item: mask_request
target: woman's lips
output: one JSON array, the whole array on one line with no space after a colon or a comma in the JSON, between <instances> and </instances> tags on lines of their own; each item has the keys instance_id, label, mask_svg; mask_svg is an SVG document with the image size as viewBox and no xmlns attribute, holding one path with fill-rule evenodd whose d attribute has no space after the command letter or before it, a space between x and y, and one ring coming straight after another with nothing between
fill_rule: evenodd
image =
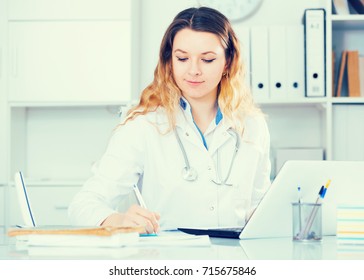
<instances>
[{"instance_id":1,"label":"woman's lips","mask_svg":"<svg viewBox=\"0 0 364 280\"><path fill-rule=\"evenodd\" d=\"M197 86L203 83L203 81L194 81L186 80L186 81L189 85L196 86Z\"/></svg>"}]
</instances>

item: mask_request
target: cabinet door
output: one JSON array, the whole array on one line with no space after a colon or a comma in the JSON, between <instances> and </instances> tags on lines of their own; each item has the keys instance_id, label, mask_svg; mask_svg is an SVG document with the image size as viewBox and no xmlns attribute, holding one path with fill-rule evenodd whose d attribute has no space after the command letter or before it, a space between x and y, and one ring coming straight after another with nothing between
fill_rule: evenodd
<instances>
[{"instance_id":1,"label":"cabinet door","mask_svg":"<svg viewBox=\"0 0 364 280\"><path fill-rule=\"evenodd\" d=\"M6 211L5 210L4 200L5 192L5 187L0 185L0 228L3 227L4 227L5 223L5 216L4 216Z\"/></svg>"},{"instance_id":2,"label":"cabinet door","mask_svg":"<svg viewBox=\"0 0 364 280\"><path fill-rule=\"evenodd\" d=\"M129 21L54 21L24 22L9 22L9 35L10 39L9 46L10 62L9 85L9 101L38 102L42 101L51 102L118 102L129 101L130 97L131 79L131 25Z\"/></svg>"},{"instance_id":3,"label":"cabinet door","mask_svg":"<svg viewBox=\"0 0 364 280\"><path fill-rule=\"evenodd\" d=\"M7 152L8 150L6 146L7 138L8 135L7 130L6 119L7 121L7 112L4 98L5 100L5 94L3 94L1 83L1 76L0 78L0 156L0 185L5 182L6 182L7 179L6 174L7 165L6 167L7 156ZM1 60L0 62L0 68L1 66Z\"/></svg>"},{"instance_id":4,"label":"cabinet door","mask_svg":"<svg viewBox=\"0 0 364 280\"><path fill-rule=\"evenodd\" d=\"M4 19L6 18L5 7L5 1L0 1L0 156L0 184L6 182L6 164L7 156L6 139L8 134L7 131L7 127L6 122L7 124L6 96L5 91L6 93L6 69L5 65L6 57L6 23Z\"/></svg>"},{"instance_id":5,"label":"cabinet door","mask_svg":"<svg viewBox=\"0 0 364 280\"><path fill-rule=\"evenodd\" d=\"M364 135L363 124L362 120L364 120L364 106L361 104L351 104L345 105L343 104L333 105L333 123L335 124L333 130L333 159L338 160L343 160L364 161Z\"/></svg>"},{"instance_id":6,"label":"cabinet door","mask_svg":"<svg viewBox=\"0 0 364 280\"><path fill-rule=\"evenodd\" d=\"M34 218L36 225L69 225L68 214L68 207L72 199L79 189L79 187L72 187L36 186L27 187L28 196ZM23 222L18 201L16 195L14 186L10 188L10 225L22 224Z\"/></svg>"},{"instance_id":7,"label":"cabinet door","mask_svg":"<svg viewBox=\"0 0 364 280\"><path fill-rule=\"evenodd\" d=\"M131 0L72 0L24 0L12 0L8 2L8 18L12 20L22 20L27 19L31 20L58 19L121 19L130 18Z\"/></svg>"}]
</instances>

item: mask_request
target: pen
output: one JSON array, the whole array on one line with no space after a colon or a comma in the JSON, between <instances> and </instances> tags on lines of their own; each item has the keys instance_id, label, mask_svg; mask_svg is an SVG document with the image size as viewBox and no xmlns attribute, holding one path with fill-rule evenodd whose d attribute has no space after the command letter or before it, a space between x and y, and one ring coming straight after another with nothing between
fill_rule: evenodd
<instances>
[{"instance_id":1,"label":"pen","mask_svg":"<svg viewBox=\"0 0 364 280\"><path fill-rule=\"evenodd\" d=\"M302 203L301 188L300 186L297 187L298 193L298 203Z\"/></svg>"},{"instance_id":2,"label":"pen","mask_svg":"<svg viewBox=\"0 0 364 280\"><path fill-rule=\"evenodd\" d=\"M302 220L301 215L302 217L301 210L301 205L302 201L301 192L301 187L299 186L297 187L298 193L298 207L299 215L298 213L299 217L299 232L301 232L302 228Z\"/></svg>"},{"instance_id":3,"label":"pen","mask_svg":"<svg viewBox=\"0 0 364 280\"><path fill-rule=\"evenodd\" d=\"M134 183L133 188L134 192L138 201L139 205L144 208L147 209L147 207L141 194L137 185L135 184ZM155 231L154 233L149 233L139 235L141 236L156 236L157 234Z\"/></svg>"},{"instance_id":4,"label":"pen","mask_svg":"<svg viewBox=\"0 0 364 280\"><path fill-rule=\"evenodd\" d=\"M137 199L140 206L146 209L147 209L147 207L141 194L137 185L135 184L134 183L133 189Z\"/></svg>"},{"instance_id":5,"label":"pen","mask_svg":"<svg viewBox=\"0 0 364 280\"><path fill-rule=\"evenodd\" d=\"M301 231L299 235L299 239L301 239L305 236L307 235L311 228L316 215L318 210L318 206L316 205L312 210L310 215L308 219L305 227L304 230ZM323 200L321 199L324 199L327 189L329 186L331 182L331 180L329 179L324 187L322 185L319 191L318 196L315 202L315 204L317 204Z\"/></svg>"}]
</instances>

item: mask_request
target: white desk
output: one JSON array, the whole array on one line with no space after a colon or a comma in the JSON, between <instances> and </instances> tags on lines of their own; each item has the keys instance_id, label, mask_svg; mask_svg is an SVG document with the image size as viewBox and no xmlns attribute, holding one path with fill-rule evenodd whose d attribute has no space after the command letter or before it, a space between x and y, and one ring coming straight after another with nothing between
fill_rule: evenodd
<instances>
[{"instance_id":1,"label":"white desk","mask_svg":"<svg viewBox=\"0 0 364 280\"><path fill-rule=\"evenodd\" d=\"M327 260L342 259L349 259L364 260L364 246L341 246L336 243L336 238L331 236L325 236L321 242L317 243L302 243L294 242L289 238L243 240L212 238L211 241L212 245L208 247L187 247L183 246L163 247L130 247L107 249L75 248L70 252L66 252L56 255L54 250L44 251L45 255L30 255L26 249L17 248L14 243L14 239L2 235L0 238L0 259L11 260L34 259L107 259L152 260L242 260L250 259L253 260L286 260L297 259L316 260L323 259Z\"/></svg>"}]
</instances>

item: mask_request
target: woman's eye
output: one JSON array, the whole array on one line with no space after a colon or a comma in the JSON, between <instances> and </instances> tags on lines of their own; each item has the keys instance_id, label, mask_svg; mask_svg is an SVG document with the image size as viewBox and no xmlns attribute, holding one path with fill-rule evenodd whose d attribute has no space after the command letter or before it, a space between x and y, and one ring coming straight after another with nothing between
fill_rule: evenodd
<instances>
[{"instance_id":1,"label":"woman's eye","mask_svg":"<svg viewBox=\"0 0 364 280\"><path fill-rule=\"evenodd\" d=\"M214 61L215 60L217 59L215 58L213 59L202 59L202 61L204 61L206 63L210 63Z\"/></svg>"},{"instance_id":2,"label":"woman's eye","mask_svg":"<svg viewBox=\"0 0 364 280\"><path fill-rule=\"evenodd\" d=\"M178 57L177 56L177 60L182 62L187 61L188 58Z\"/></svg>"}]
</instances>

